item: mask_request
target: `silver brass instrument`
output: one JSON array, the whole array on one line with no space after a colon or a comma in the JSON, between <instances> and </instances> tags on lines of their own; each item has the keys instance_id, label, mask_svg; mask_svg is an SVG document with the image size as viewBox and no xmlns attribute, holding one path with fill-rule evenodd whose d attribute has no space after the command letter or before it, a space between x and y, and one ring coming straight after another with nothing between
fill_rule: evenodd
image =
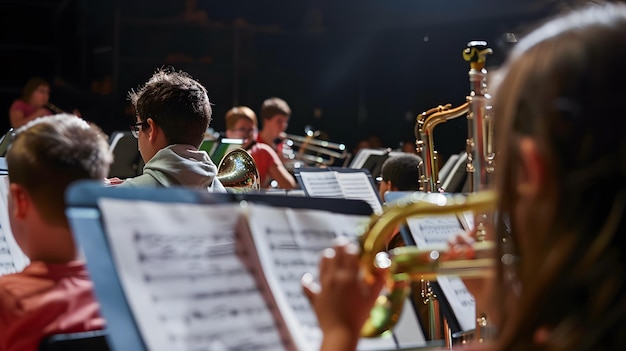
<instances>
[{"instance_id":1,"label":"silver brass instrument","mask_svg":"<svg viewBox=\"0 0 626 351\"><path fill-rule=\"evenodd\" d=\"M240 148L236 148L228 152L222 159L219 164L217 177L224 186L231 191L240 193L245 192L258 192L260 189L260 176L255 162L251 155L246 151Z\"/></svg>"},{"instance_id":2,"label":"silver brass instrument","mask_svg":"<svg viewBox=\"0 0 626 351\"><path fill-rule=\"evenodd\" d=\"M487 72L485 68L486 56L492 53L492 49L488 48L485 41L470 41L463 53L464 59L470 63L469 77L470 81L470 93L465 103L453 109L450 104L440 105L418 115L416 119L415 131L416 141L416 150L423 160L420 180L422 191L429 192L442 192L446 190L441 187L441 181L438 176L438 162L433 140L433 133L434 127L442 123L466 114L468 123L468 137L466 141L466 147L467 159L466 170L470 179L470 192L482 190L492 182L491 177L494 172L494 163L495 153L493 147L493 118L491 107L487 102L490 98L487 92Z\"/></svg>"},{"instance_id":3,"label":"silver brass instrument","mask_svg":"<svg viewBox=\"0 0 626 351\"><path fill-rule=\"evenodd\" d=\"M352 154L348 152L345 144L331 142L324 140L318 139L321 133L320 131L314 131L307 128L304 136L289 134L284 135L284 142L287 147L284 148L284 157L292 163L300 161L306 166L329 166L336 165L336 161L344 161L344 167Z\"/></svg>"},{"instance_id":4,"label":"silver brass instrument","mask_svg":"<svg viewBox=\"0 0 626 351\"><path fill-rule=\"evenodd\" d=\"M470 81L470 94L467 99L470 107L467 117L468 121L468 136L466 148L467 156L467 171L470 178L470 193L486 189L487 185L492 183L492 177L495 169L494 165L495 153L493 143L493 116L491 108L486 102L490 97L487 91L487 72L485 68L486 55L493 53L491 49L487 47L487 43L483 41L471 41L463 53L464 59L470 63L469 77Z\"/></svg>"},{"instance_id":5,"label":"silver brass instrument","mask_svg":"<svg viewBox=\"0 0 626 351\"><path fill-rule=\"evenodd\" d=\"M420 190L429 193L444 192L439 177L438 162L433 140L433 133L435 126L466 114L468 123L468 136L466 142L467 163L466 170L470 179L470 193L486 190L490 180L487 176L492 174L494 170L493 135L493 116L489 113L491 109L487 102L490 97L487 93L485 62L487 55L493 53L484 41L471 41L463 52L463 58L470 63L469 79L471 89L465 103L455 108L450 104L440 105L418 115L415 123L416 150L423 160L420 171ZM446 347L452 348L452 335L446 326L447 322L439 313L439 302L428 280L436 277L427 278L428 274L422 274L421 279L421 297L428 308L429 320L428 331L430 339L444 339ZM485 212L475 212L474 222L477 229L477 240L481 246L484 241L486 233L485 227L486 221L491 220ZM458 274L454 275L466 276L468 272L460 268L466 268L473 271L474 263L463 262L464 267L456 265ZM468 333L463 337L475 337L480 338L480 328L476 327L476 333Z\"/></svg>"}]
</instances>

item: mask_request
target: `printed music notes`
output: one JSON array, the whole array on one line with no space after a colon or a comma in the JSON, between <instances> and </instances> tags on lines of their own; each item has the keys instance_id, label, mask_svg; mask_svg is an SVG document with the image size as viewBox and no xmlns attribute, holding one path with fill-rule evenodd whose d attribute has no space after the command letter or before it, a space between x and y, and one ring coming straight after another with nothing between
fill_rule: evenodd
<instances>
[{"instance_id":1,"label":"printed music notes","mask_svg":"<svg viewBox=\"0 0 626 351\"><path fill-rule=\"evenodd\" d=\"M437 277L437 281L451 308L460 326L461 330L466 331L473 330L476 326L476 303L474 297L467 288L461 279L455 276L442 276Z\"/></svg>"},{"instance_id":2,"label":"printed music notes","mask_svg":"<svg viewBox=\"0 0 626 351\"><path fill-rule=\"evenodd\" d=\"M463 227L456 214L450 215L442 215L423 217L415 217L407 219L407 225L409 229L417 247L425 249L446 249L448 245L448 239L464 231Z\"/></svg>"},{"instance_id":3,"label":"printed music notes","mask_svg":"<svg viewBox=\"0 0 626 351\"><path fill-rule=\"evenodd\" d=\"M15 241L10 225L8 214L8 192L9 184L7 175L1 175L0 178L0 275L8 274L18 272L22 270L29 263L29 259L24 254Z\"/></svg>"},{"instance_id":4,"label":"printed music notes","mask_svg":"<svg viewBox=\"0 0 626 351\"><path fill-rule=\"evenodd\" d=\"M377 190L372 182L367 169L355 169L341 168L337 169L303 168L296 169L296 177L308 195L314 197L326 197L365 200L372 208L375 214L380 214L382 211L382 202L378 195Z\"/></svg>"},{"instance_id":5,"label":"printed music notes","mask_svg":"<svg viewBox=\"0 0 626 351\"><path fill-rule=\"evenodd\" d=\"M283 208L245 202L234 204L178 204L104 198L99 203L115 264L130 307L148 350L268 350L311 351L319 349L322 336L314 313L302 290L300 279L305 272L317 273L321 250L333 245L334 238L345 236L355 240L357 231L370 216L341 214L320 210ZM417 333L414 328L411 337L402 342L392 337L364 339L359 343L359 350L395 349L404 346L414 346ZM423 336L418 342L424 344Z\"/></svg>"},{"instance_id":6,"label":"printed music notes","mask_svg":"<svg viewBox=\"0 0 626 351\"><path fill-rule=\"evenodd\" d=\"M283 348L283 342L276 328L272 314L253 278L236 252L234 227L238 218L238 205L205 206L185 204L164 204L103 199L101 205L114 257L124 289L148 348L152 350L230 350L239 349L262 350L277 350Z\"/></svg>"},{"instance_id":7,"label":"printed music notes","mask_svg":"<svg viewBox=\"0 0 626 351\"><path fill-rule=\"evenodd\" d=\"M368 221L368 216L347 215L331 213L327 211L286 209L261 206L249 206L248 211L248 220L239 224L245 224L241 232L249 230L252 241L248 245L254 245L255 252L264 272L265 282L273 293L274 299L288 325L293 326L291 333L295 335L298 350L319 350L322 335L315 315L302 291L300 280L304 273L310 272L317 276L320 254L323 249L332 246L333 240L339 237L347 237L355 241L358 228ZM393 349L399 347L393 338L362 339L358 346L358 350L370 350Z\"/></svg>"},{"instance_id":8,"label":"printed music notes","mask_svg":"<svg viewBox=\"0 0 626 351\"><path fill-rule=\"evenodd\" d=\"M294 332L303 334L298 339L304 341L303 345L298 345L298 349L305 350L304 345L311 345L313 349L318 348L321 335L314 316L300 285L300 279L305 272L316 272L319 261L319 253L331 243L333 239L343 234L340 221L335 228L328 228L324 226L324 221L318 219L318 226L312 228L304 223L299 223L298 214L302 212L286 209L280 212L269 207L259 208L253 206L248 209L249 215L247 226L243 226L242 231L250 230L252 237L248 244L255 247L270 290L274 292L273 296L281 310L292 312L283 315L289 325L302 325Z\"/></svg>"},{"instance_id":9,"label":"printed music notes","mask_svg":"<svg viewBox=\"0 0 626 351\"><path fill-rule=\"evenodd\" d=\"M423 249L448 250L448 239L463 232L466 228L471 215L464 213L460 215L453 214L449 215L440 215L424 217L415 217L407 219L407 225L410 231L412 237L417 247ZM459 324L460 328L464 331L475 329L476 304L474 297L469 291L461 279L456 276L439 276L437 280L444 296Z\"/></svg>"}]
</instances>

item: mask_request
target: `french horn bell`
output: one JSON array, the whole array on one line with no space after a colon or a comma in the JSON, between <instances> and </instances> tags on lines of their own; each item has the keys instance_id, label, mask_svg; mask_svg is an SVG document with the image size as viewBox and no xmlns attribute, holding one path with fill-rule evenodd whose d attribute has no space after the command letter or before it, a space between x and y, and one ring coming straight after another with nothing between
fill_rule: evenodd
<instances>
[{"instance_id":1,"label":"french horn bell","mask_svg":"<svg viewBox=\"0 0 626 351\"><path fill-rule=\"evenodd\" d=\"M260 177L256 163L251 155L245 150L241 148L237 148L228 152L222 159L219 164L217 177L225 188L233 192L256 192L260 191Z\"/></svg>"}]
</instances>

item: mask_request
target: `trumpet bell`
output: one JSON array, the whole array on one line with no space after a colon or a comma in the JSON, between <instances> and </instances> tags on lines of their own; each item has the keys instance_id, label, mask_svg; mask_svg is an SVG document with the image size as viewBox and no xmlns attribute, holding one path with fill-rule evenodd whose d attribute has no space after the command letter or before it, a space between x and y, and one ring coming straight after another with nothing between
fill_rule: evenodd
<instances>
[{"instance_id":1,"label":"trumpet bell","mask_svg":"<svg viewBox=\"0 0 626 351\"><path fill-rule=\"evenodd\" d=\"M256 163L250 154L242 148L237 148L228 152L222 159L219 164L217 177L226 188L234 192L256 192L260 191L260 178Z\"/></svg>"}]
</instances>

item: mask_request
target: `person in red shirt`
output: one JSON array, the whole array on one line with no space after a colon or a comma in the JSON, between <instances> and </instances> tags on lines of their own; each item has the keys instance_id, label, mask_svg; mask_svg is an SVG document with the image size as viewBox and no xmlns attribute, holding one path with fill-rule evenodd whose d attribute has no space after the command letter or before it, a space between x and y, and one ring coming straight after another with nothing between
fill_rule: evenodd
<instances>
[{"instance_id":1,"label":"person in red shirt","mask_svg":"<svg viewBox=\"0 0 626 351\"><path fill-rule=\"evenodd\" d=\"M256 115L253 110L245 106L240 106L231 108L226 114L226 138L244 139L244 143L243 148L248 151L255 161L261 180L261 187L266 188L271 187L271 181L275 180L277 184L276 188L287 189L292 189L296 187L296 181L284 166L276 151L268 145L264 143L257 142L257 120Z\"/></svg>"},{"instance_id":2,"label":"person in red shirt","mask_svg":"<svg viewBox=\"0 0 626 351\"><path fill-rule=\"evenodd\" d=\"M69 184L80 179L105 179L112 159L105 134L98 128L73 115L60 114L34 120L18 130L6 157L9 181L8 210L12 233L23 252L30 260L30 264L21 272L0 276L0 351L36 351L44 337L54 334L98 330L105 327L85 264L81 259L65 214L64 193Z\"/></svg>"},{"instance_id":3,"label":"person in red shirt","mask_svg":"<svg viewBox=\"0 0 626 351\"><path fill-rule=\"evenodd\" d=\"M13 129L16 129L24 125L30 121L39 117L51 115L52 113L46 106L48 105L50 93L50 84L44 79L37 77L33 77L27 81L23 89L21 98L14 101L9 110L10 124Z\"/></svg>"},{"instance_id":4,"label":"person in red shirt","mask_svg":"<svg viewBox=\"0 0 626 351\"><path fill-rule=\"evenodd\" d=\"M257 135L256 140L259 143L264 143L271 146L273 148L284 163L286 160L283 149L285 145L283 142L288 124L291 114L291 110L286 101L277 97L273 97L265 100L262 105L260 111L260 117L262 121L262 128Z\"/></svg>"}]
</instances>

